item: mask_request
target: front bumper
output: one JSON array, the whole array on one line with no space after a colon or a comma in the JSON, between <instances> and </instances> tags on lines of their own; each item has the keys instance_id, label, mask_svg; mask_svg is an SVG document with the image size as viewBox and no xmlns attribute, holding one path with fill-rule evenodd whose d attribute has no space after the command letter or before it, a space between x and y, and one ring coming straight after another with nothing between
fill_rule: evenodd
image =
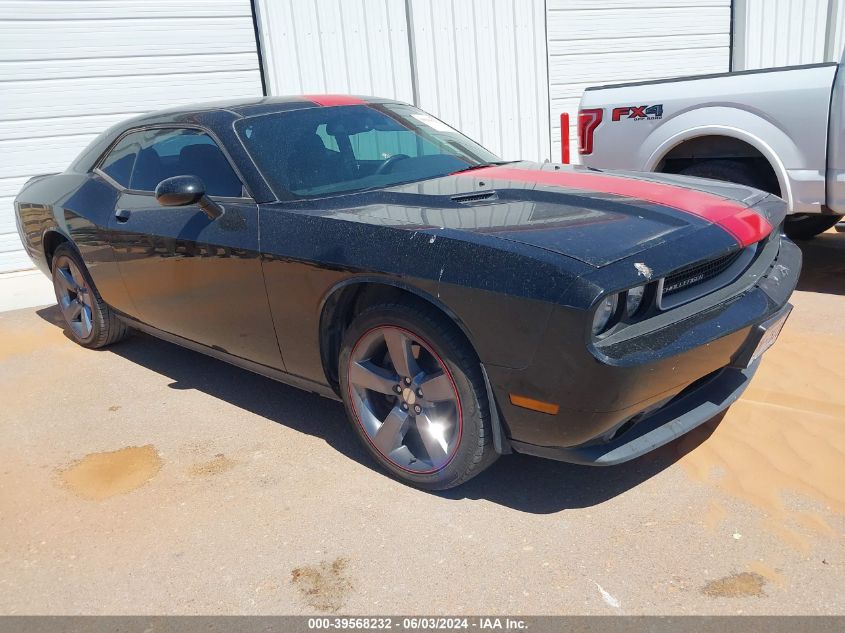
<instances>
[{"instance_id":1,"label":"front bumper","mask_svg":"<svg viewBox=\"0 0 845 633\"><path fill-rule=\"evenodd\" d=\"M717 371L688 387L664 405L633 423L630 429L609 441L580 447L567 448L538 446L516 441L511 442L512 448L518 452L573 463L601 466L615 465L633 459L653 450L683 435L729 408L742 394L756 372L761 358L754 358L756 349L770 328L779 328L793 307L788 303L781 311L764 324L758 325L737 357L737 364L748 362L748 366L729 366Z\"/></svg>"},{"instance_id":2,"label":"front bumper","mask_svg":"<svg viewBox=\"0 0 845 633\"><path fill-rule=\"evenodd\" d=\"M796 285L801 263L801 250L785 239L766 273L739 293L692 316L640 338L624 354L603 361L589 354L563 360L552 348L541 350L530 367L520 371L489 367L492 384L513 450L577 463L608 465L627 461L676 438L728 408L743 393L759 362L751 357L767 327L789 312L788 299ZM514 407L508 400L509 393L526 394L531 398L561 404L556 416Z\"/></svg>"}]
</instances>

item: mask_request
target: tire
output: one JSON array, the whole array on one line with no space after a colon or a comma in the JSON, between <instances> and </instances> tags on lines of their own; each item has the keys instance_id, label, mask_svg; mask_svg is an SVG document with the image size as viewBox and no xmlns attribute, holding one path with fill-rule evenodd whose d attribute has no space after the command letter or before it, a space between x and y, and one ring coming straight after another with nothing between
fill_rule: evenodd
<instances>
[{"instance_id":1,"label":"tire","mask_svg":"<svg viewBox=\"0 0 845 633\"><path fill-rule=\"evenodd\" d=\"M119 319L100 296L78 252L70 244L66 243L58 246L53 255L51 264L54 289L59 307L71 338L81 346L93 349L104 347L124 339L129 333L129 327Z\"/></svg>"},{"instance_id":2,"label":"tire","mask_svg":"<svg viewBox=\"0 0 845 633\"><path fill-rule=\"evenodd\" d=\"M790 239L803 240L809 240L832 227L842 219L843 215L813 214L796 214L787 216L785 224L784 231Z\"/></svg>"},{"instance_id":3,"label":"tire","mask_svg":"<svg viewBox=\"0 0 845 633\"><path fill-rule=\"evenodd\" d=\"M771 184L764 182L765 179L746 163L734 160L718 159L697 162L683 169L679 173L684 175L730 182L750 186L766 191L771 191Z\"/></svg>"},{"instance_id":4,"label":"tire","mask_svg":"<svg viewBox=\"0 0 845 633\"><path fill-rule=\"evenodd\" d=\"M349 420L366 449L382 469L398 480L422 489L441 490L456 487L477 475L494 462L498 456L493 446L488 402L479 360L469 344L455 325L435 310L423 305L392 303L369 307L357 316L344 335L339 356L339 373L343 400ZM410 350L410 356L396 350ZM416 377L401 375L418 372ZM410 385L404 378L412 378Z\"/></svg>"}]
</instances>

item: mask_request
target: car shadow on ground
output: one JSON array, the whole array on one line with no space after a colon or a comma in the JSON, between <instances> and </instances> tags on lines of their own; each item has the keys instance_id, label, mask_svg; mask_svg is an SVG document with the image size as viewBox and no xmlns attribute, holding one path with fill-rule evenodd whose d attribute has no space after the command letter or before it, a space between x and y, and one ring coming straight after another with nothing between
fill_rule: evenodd
<instances>
[{"instance_id":1,"label":"car shadow on ground","mask_svg":"<svg viewBox=\"0 0 845 633\"><path fill-rule=\"evenodd\" d=\"M300 432L321 438L335 450L377 472L381 472L360 444L350 427L341 404L282 384L223 362L140 333L136 333L125 341L105 349L102 353L113 353L170 379L170 388L182 390L195 389L259 416ZM680 457L706 439L722 418L718 418L698 430L642 458L619 466L600 468L573 465L522 455L508 455L498 460L489 470L459 488L434 494L446 499L483 499L524 512L543 514L569 509L594 506L634 488L676 462ZM58 327L63 327L62 318L57 306L37 310L40 317Z\"/></svg>"},{"instance_id":2,"label":"car shadow on ground","mask_svg":"<svg viewBox=\"0 0 845 633\"><path fill-rule=\"evenodd\" d=\"M828 231L810 240L796 242L802 250L803 258L802 270L797 289L804 291L841 295L845 295L845 232Z\"/></svg>"}]
</instances>

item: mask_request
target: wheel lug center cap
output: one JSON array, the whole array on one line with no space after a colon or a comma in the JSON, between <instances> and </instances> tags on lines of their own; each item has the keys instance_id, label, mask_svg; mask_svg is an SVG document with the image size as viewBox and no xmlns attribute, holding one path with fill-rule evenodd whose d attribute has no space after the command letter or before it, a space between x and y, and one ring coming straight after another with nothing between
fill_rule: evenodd
<instances>
[{"instance_id":1,"label":"wheel lug center cap","mask_svg":"<svg viewBox=\"0 0 845 633\"><path fill-rule=\"evenodd\" d=\"M402 396L405 402L409 405L413 405L416 401L416 395L414 391L409 387L405 387L402 392Z\"/></svg>"}]
</instances>

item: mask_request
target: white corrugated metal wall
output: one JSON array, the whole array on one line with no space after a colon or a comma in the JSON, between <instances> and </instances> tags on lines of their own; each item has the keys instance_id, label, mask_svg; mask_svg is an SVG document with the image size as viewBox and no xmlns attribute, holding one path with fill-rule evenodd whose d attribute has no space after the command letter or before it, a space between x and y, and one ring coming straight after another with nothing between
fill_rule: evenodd
<instances>
[{"instance_id":1,"label":"white corrugated metal wall","mask_svg":"<svg viewBox=\"0 0 845 633\"><path fill-rule=\"evenodd\" d=\"M419 105L507 159L526 158L543 160L549 157L547 80L543 0L414 0L407 3L403 0L258 0L257 6L268 87L270 94L347 93L388 97Z\"/></svg>"},{"instance_id":2,"label":"white corrugated metal wall","mask_svg":"<svg viewBox=\"0 0 845 633\"><path fill-rule=\"evenodd\" d=\"M412 10L413 40L418 83L419 107L436 115L505 159L523 159L544 160L550 158L544 2L540 0L413 0L410 4Z\"/></svg>"},{"instance_id":3,"label":"white corrugated metal wall","mask_svg":"<svg viewBox=\"0 0 845 633\"><path fill-rule=\"evenodd\" d=\"M268 93L275 95L318 94L327 93L377 95L413 103L413 88L404 0L257 0L256 5Z\"/></svg>"},{"instance_id":4,"label":"white corrugated metal wall","mask_svg":"<svg viewBox=\"0 0 845 633\"><path fill-rule=\"evenodd\" d=\"M31 267L31 262L23 252L15 229L12 201L23 183L32 175L63 170L88 142L110 125L138 113L191 102L263 94L250 0L44 0L38 1L0 0L0 247L0 272Z\"/></svg>"},{"instance_id":5,"label":"white corrugated metal wall","mask_svg":"<svg viewBox=\"0 0 845 633\"><path fill-rule=\"evenodd\" d=\"M729 71L730 61L731 0L547 0L549 72L552 128L552 155L557 162L560 156L560 112L567 112L570 116L570 140L573 159L577 158L576 116L582 91L588 86Z\"/></svg>"},{"instance_id":6,"label":"white corrugated metal wall","mask_svg":"<svg viewBox=\"0 0 845 633\"><path fill-rule=\"evenodd\" d=\"M840 61L844 52L845 54L845 0L837 0L835 6L830 13L830 19L832 23L832 27L830 34L828 56L828 61Z\"/></svg>"},{"instance_id":7,"label":"white corrugated metal wall","mask_svg":"<svg viewBox=\"0 0 845 633\"><path fill-rule=\"evenodd\" d=\"M734 54L734 70L753 69L816 63L826 61L840 61L845 35L845 0L735 0L736 36Z\"/></svg>"}]
</instances>

